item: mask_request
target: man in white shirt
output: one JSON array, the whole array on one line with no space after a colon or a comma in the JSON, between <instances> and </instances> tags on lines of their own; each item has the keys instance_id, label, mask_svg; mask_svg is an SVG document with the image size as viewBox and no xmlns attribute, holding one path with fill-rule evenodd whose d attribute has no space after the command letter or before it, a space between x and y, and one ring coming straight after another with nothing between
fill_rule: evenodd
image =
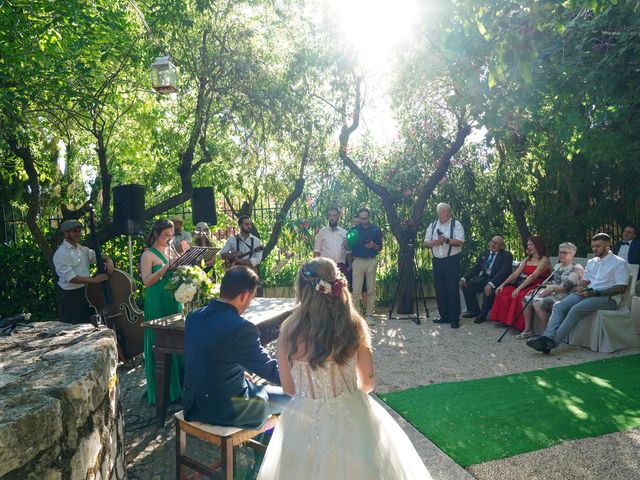
<instances>
[{"instance_id":1,"label":"man in white shirt","mask_svg":"<svg viewBox=\"0 0 640 480\"><path fill-rule=\"evenodd\" d=\"M547 353L553 348L559 345L581 319L598 310L615 310L620 302L628 282L630 271L628 262L612 253L610 249L611 238L605 233L598 233L592 237L591 244L592 250L595 256L588 261L585 272L576 293L572 293L559 302L555 303L546 329L543 335L527 341L527 345L535 350Z\"/></svg>"},{"instance_id":2,"label":"man in white shirt","mask_svg":"<svg viewBox=\"0 0 640 480\"><path fill-rule=\"evenodd\" d=\"M247 266L253 269L257 272L258 266L262 260L262 245L260 239L251 233L253 226L251 218L247 215L243 215L238 218L238 223L240 230L239 234L228 238L225 244L219 253L221 257L225 262L226 269L234 265L242 265Z\"/></svg>"},{"instance_id":3,"label":"man in white shirt","mask_svg":"<svg viewBox=\"0 0 640 480\"><path fill-rule=\"evenodd\" d=\"M104 255L102 256L108 273L101 273L90 277L90 264L96 263L96 256L94 251L79 244L82 233L82 224L76 220L66 220L60 227L65 239L53 256L53 262L58 280L55 287L58 312L61 321L74 324L89 322L92 312L85 295L85 285L101 283L109 278L109 274L113 273L114 265L110 258Z\"/></svg>"},{"instance_id":4,"label":"man in white shirt","mask_svg":"<svg viewBox=\"0 0 640 480\"><path fill-rule=\"evenodd\" d=\"M324 227L316 234L313 252L314 257L322 257L332 259L344 274L347 269L346 260L347 252L345 248L346 235L347 231L339 226L340 212L337 207L330 207L327 212L328 226Z\"/></svg>"},{"instance_id":5,"label":"man in white shirt","mask_svg":"<svg viewBox=\"0 0 640 480\"><path fill-rule=\"evenodd\" d=\"M189 247L185 244L191 245L192 241L191 233L183 229L183 218L180 216L175 216L170 219L174 225L174 236L172 240L172 243L177 252L181 254ZM186 244L181 243L184 241Z\"/></svg>"},{"instance_id":6,"label":"man in white shirt","mask_svg":"<svg viewBox=\"0 0 640 480\"><path fill-rule=\"evenodd\" d=\"M436 323L449 323L451 327L455 329L459 328L460 306L460 293L459 289L460 269L460 254L464 239L464 228L459 222L452 218L450 205L441 202L437 207L438 219L429 225L425 235L424 246L432 249L434 278L438 311L441 317L432 320Z\"/></svg>"}]
</instances>

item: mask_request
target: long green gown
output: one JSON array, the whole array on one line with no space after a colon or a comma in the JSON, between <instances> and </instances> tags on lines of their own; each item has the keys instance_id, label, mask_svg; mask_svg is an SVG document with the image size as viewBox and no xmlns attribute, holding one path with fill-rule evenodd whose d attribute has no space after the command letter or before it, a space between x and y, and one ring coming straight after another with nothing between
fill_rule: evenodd
<instances>
[{"instance_id":1,"label":"long green gown","mask_svg":"<svg viewBox=\"0 0 640 480\"><path fill-rule=\"evenodd\" d=\"M145 322L162 317L182 312L182 304L176 301L173 294L165 288L169 277L165 276L146 289L144 308ZM154 405L156 401L155 388L155 363L152 348L155 343L155 333L150 329L144 329L144 353L148 400L149 404ZM171 360L169 394L169 403L181 397L182 391L181 379L184 368L184 361L182 355L171 355ZM155 248L149 249L165 263L168 263L167 259ZM160 269L162 265L153 265L152 273Z\"/></svg>"}]
</instances>

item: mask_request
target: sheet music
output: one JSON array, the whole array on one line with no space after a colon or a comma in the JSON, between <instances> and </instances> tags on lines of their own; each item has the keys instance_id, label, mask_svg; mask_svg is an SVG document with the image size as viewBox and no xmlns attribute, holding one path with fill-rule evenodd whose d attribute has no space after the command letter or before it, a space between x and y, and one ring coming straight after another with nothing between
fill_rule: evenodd
<instances>
[{"instance_id":1,"label":"sheet music","mask_svg":"<svg viewBox=\"0 0 640 480\"><path fill-rule=\"evenodd\" d=\"M173 271L178 267L184 265L192 266L195 265L199 265L204 260L205 262L213 258L218 253L220 249L216 247L209 247L193 246L181 256L169 267L168 271Z\"/></svg>"}]
</instances>

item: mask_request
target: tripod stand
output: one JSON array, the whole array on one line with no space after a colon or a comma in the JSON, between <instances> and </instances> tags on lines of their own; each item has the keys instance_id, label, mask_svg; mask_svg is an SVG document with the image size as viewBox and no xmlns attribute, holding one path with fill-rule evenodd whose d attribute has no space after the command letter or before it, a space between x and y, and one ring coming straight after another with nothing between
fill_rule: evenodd
<instances>
[{"instance_id":1,"label":"tripod stand","mask_svg":"<svg viewBox=\"0 0 640 480\"><path fill-rule=\"evenodd\" d=\"M405 256L399 270L400 274L398 279L398 283L395 290L394 297L388 316L389 319L394 318L394 319L407 318L414 321L418 326L421 322L418 293L420 293L425 312L425 318L429 319L429 313L425 297L425 290L419 272L415 255L415 251L414 244L411 243L408 245L409 251ZM410 270L414 280L413 293L415 311L415 316L393 316L393 310L398 300L399 287Z\"/></svg>"}]
</instances>

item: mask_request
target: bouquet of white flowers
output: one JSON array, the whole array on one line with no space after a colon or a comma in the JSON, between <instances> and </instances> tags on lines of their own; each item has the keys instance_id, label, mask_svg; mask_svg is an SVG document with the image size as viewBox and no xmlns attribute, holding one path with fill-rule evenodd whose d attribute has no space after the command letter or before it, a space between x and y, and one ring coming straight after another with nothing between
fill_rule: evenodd
<instances>
[{"instance_id":1,"label":"bouquet of white flowers","mask_svg":"<svg viewBox=\"0 0 640 480\"><path fill-rule=\"evenodd\" d=\"M176 301L188 306L187 311L206 304L215 296L214 285L206 273L199 266L180 266L173 272L172 276L167 283L166 288L174 294Z\"/></svg>"}]
</instances>

